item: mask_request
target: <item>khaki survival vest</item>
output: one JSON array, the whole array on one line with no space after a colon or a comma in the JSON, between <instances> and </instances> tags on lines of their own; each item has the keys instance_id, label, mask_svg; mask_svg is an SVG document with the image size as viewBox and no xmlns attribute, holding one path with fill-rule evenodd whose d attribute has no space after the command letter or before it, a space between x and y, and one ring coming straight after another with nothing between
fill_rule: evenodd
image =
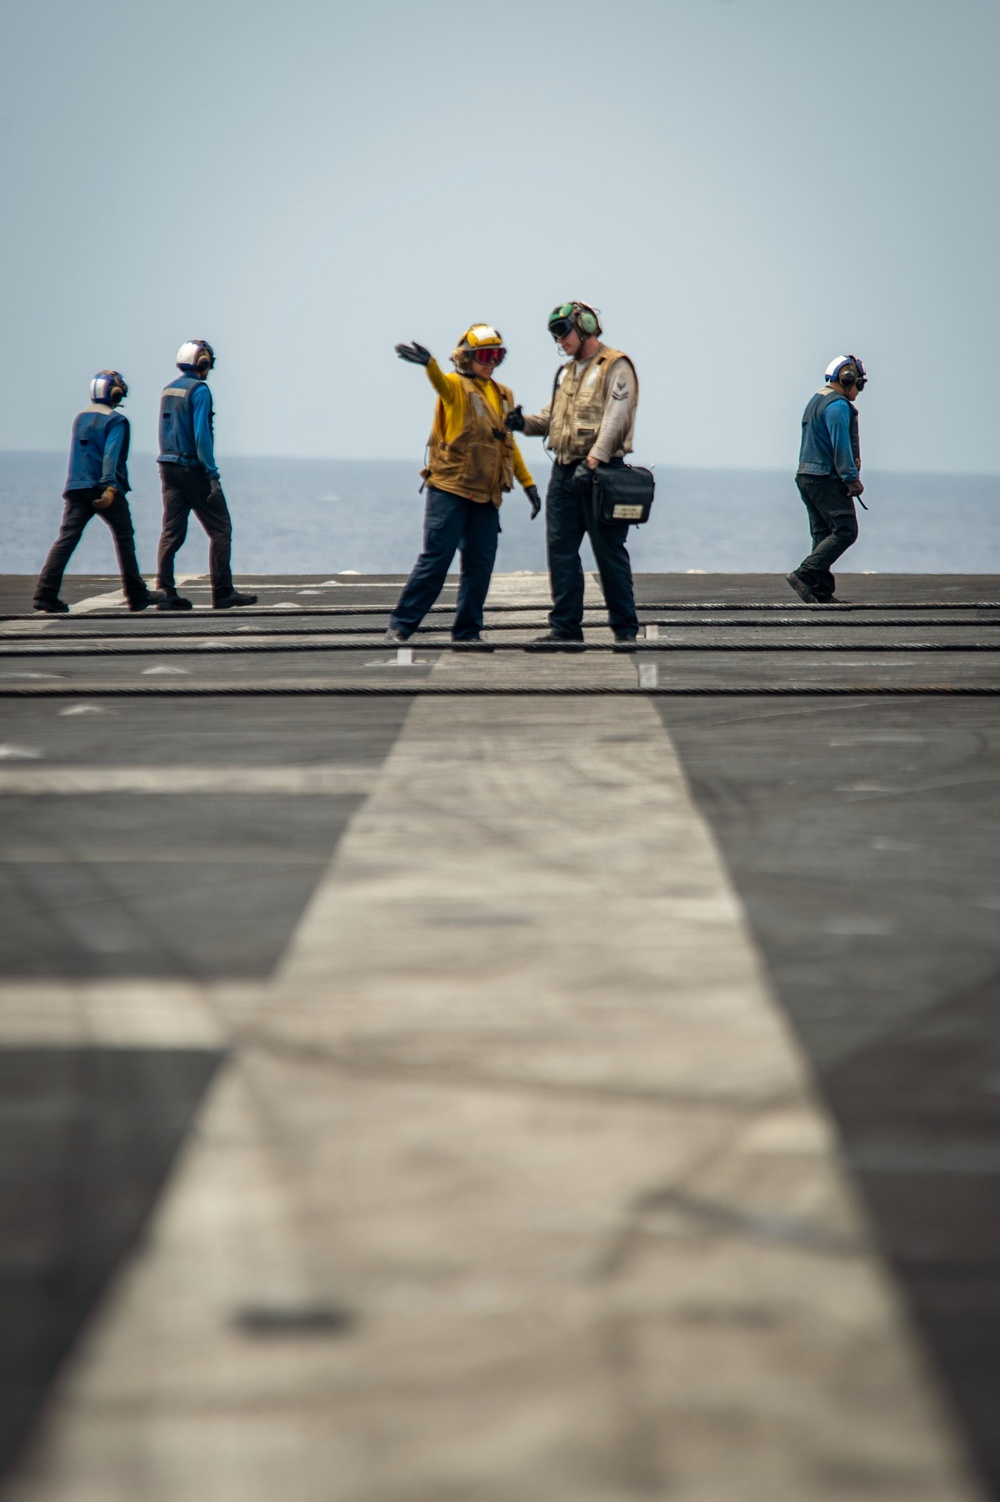
<instances>
[{"instance_id":1,"label":"khaki survival vest","mask_svg":"<svg viewBox=\"0 0 1000 1502\"><path fill-rule=\"evenodd\" d=\"M562 368L555 385L550 413L547 446L561 464L585 458L595 443L603 418L607 394L608 377L616 361L626 359L635 376L635 368L630 358L621 351L600 344L594 356L587 362L570 361ZM627 433L612 457L622 457L631 452L635 412Z\"/></svg>"},{"instance_id":2,"label":"khaki survival vest","mask_svg":"<svg viewBox=\"0 0 1000 1502\"><path fill-rule=\"evenodd\" d=\"M449 445L444 438L444 406L439 400L428 445L429 453L427 466L422 472L427 483L436 488L479 502L500 506L503 493L513 489L514 437L504 426L504 418L513 406L513 392L499 383L493 382L501 400L501 414L496 414L479 388L476 378L463 376L461 385L465 406L465 421L460 435Z\"/></svg>"}]
</instances>

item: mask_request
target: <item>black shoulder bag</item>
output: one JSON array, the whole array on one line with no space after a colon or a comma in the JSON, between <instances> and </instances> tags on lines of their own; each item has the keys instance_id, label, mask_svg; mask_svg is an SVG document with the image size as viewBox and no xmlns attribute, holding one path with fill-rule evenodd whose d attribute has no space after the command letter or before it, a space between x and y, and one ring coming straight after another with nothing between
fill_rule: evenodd
<instances>
[{"instance_id":1,"label":"black shoulder bag","mask_svg":"<svg viewBox=\"0 0 1000 1502\"><path fill-rule=\"evenodd\" d=\"M591 472L599 519L605 523L622 523L640 525L648 521L655 491L655 481L651 470L640 466L615 466L599 465Z\"/></svg>"}]
</instances>

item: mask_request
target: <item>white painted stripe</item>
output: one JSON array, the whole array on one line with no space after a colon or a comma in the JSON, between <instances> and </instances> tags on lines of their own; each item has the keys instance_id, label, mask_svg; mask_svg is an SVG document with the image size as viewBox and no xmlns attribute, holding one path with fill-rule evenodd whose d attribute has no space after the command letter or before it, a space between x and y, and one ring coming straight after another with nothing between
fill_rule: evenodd
<instances>
[{"instance_id":1,"label":"white painted stripe","mask_svg":"<svg viewBox=\"0 0 1000 1502\"><path fill-rule=\"evenodd\" d=\"M71 607L71 614L82 614L97 610L101 610L126 605L125 597L122 590L120 588L86 597L82 600L73 603Z\"/></svg>"},{"instance_id":2,"label":"white painted stripe","mask_svg":"<svg viewBox=\"0 0 1000 1502\"><path fill-rule=\"evenodd\" d=\"M137 846L132 844L91 846L85 850L73 846L69 852L64 848L44 847L32 843L20 844L15 839L6 844L0 837L0 860L9 865L50 865L73 866L78 871L105 864L151 865L226 866L249 866L268 865L294 867L321 867L324 863L323 855L284 850L274 845L245 843L223 846L191 841L174 848L148 844Z\"/></svg>"},{"instance_id":3,"label":"white painted stripe","mask_svg":"<svg viewBox=\"0 0 1000 1502\"><path fill-rule=\"evenodd\" d=\"M41 633L48 629L54 624L55 617L40 614L37 618L29 620L16 620L5 622L0 622L0 635L9 635L14 634L19 636L29 633Z\"/></svg>"},{"instance_id":4,"label":"white painted stripe","mask_svg":"<svg viewBox=\"0 0 1000 1502\"><path fill-rule=\"evenodd\" d=\"M739 903L658 718L645 701L417 701L369 801L354 818L271 987L206 988L205 1001L243 1051L221 1077L140 1254L93 1326L12 1502L210 1502L488 1496L495 1502L601 1502L632 1495L740 1502L851 1502L869 1482L888 1498L971 1502L977 1495L874 1253L802 1060L763 979ZM251 1340L233 1318L246 1305L297 1309L317 1302L357 1310L359 1324L346 1340Z\"/></svg>"},{"instance_id":5,"label":"white painted stripe","mask_svg":"<svg viewBox=\"0 0 1000 1502\"><path fill-rule=\"evenodd\" d=\"M83 614L118 606L125 607L127 603L121 588L90 596L72 604L70 614ZM183 574L176 577L176 584L180 585L206 578L206 575ZM151 576L145 580L150 590L155 589L156 585L155 577Z\"/></svg>"},{"instance_id":6,"label":"white painted stripe","mask_svg":"<svg viewBox=\"0 0 1000 1502\"><path fill-rule=\"evenodd\" d=\"M7 983L0 990L0 1046L208 1047L223 1046L226 1037L208 988L182 981L156 981L103 979L94 981L34 982ZM252 993L252 984L243 990Z\"/></svg>"},{"instance_id":7,"label":"white painted stripe","mask_svg":"<svg viewBox=\"0 0 1000 1502\"><path fill-rule=\"evenodd\" d=\"M0 795L79 795L117 793L158 794L298 794L315 795L367 792L376 778L376 768L336 764L292 766L175 766L97 767L64 766L40 769L0 768ZM41 755L40 751L21 754Z\"/></svg>"},{"instance_id":8,"label":"white painted stripe","mask_svg":"<svg viewBox=\"0 0 1000 1502\"><path fill-rule=\"evenodd\" d=\"M353 589L379 589L398 592L402 587L403 580L378 582L350 582L346 584L341 581L329 581L316 588L347 587ZM295 580L275 584L257 580L251 575L241 576L240 587L247 587L255 592L278 591L288 591L295 588ZM447 579L444 588L458 588L457 578Z\"/></svg>"}]
</instances>

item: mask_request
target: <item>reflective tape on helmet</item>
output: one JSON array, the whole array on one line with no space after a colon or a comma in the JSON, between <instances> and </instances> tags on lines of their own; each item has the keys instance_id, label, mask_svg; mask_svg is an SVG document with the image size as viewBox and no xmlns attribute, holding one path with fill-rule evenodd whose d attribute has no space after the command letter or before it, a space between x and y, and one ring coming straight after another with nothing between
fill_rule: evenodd
<instances>
[{"instance_id":1,"label":"reflective tape on helmet","mask_svg":"<svg viewBox=\"0 0 1000 1502\"><path fill-rule=\"evenodd\" d=\"M90 397L93 402L105 404L119 402L125 399L128 389L127 384L118 371L105 369L95 375L90 384Z\"/></svg>"}]
</instances>

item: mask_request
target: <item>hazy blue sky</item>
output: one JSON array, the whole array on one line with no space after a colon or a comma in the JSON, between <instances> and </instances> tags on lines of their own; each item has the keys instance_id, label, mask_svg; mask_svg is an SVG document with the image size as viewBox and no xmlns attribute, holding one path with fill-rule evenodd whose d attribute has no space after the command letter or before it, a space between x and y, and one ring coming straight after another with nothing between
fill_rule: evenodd
<instances>
[{"instance_id":1,"label":"hazy blue sky","mask_svg":"<svg viewBox=\"0 0 1000 1502\"><path fill-rule=\"evenodd\" d=\"M138 0L106 6L74 0L0 0L4 328L0 448L62 448L92 371L110 363L127 375L136 448L154 447L157 399L181 340L200 335L216 344L217 447L225 453L420 458L433 402L422 372L394 360L393 342L418 337L444 359L466 324L483 318L500 326L511 351L502 375L531 410L547 398L555 362L544 319L554 302L580 295L603 309L607 337L634 355L641 379L637 457L681 465L793 467L801 407L832 355L855 350L869 362L872 384L862 399L865 457L869 467L1000 472L995 364L998 340L997 72L1000 4L986 0L521 0L489 5L460 0L283 0Z\"/></svg>"}]
</instances>

